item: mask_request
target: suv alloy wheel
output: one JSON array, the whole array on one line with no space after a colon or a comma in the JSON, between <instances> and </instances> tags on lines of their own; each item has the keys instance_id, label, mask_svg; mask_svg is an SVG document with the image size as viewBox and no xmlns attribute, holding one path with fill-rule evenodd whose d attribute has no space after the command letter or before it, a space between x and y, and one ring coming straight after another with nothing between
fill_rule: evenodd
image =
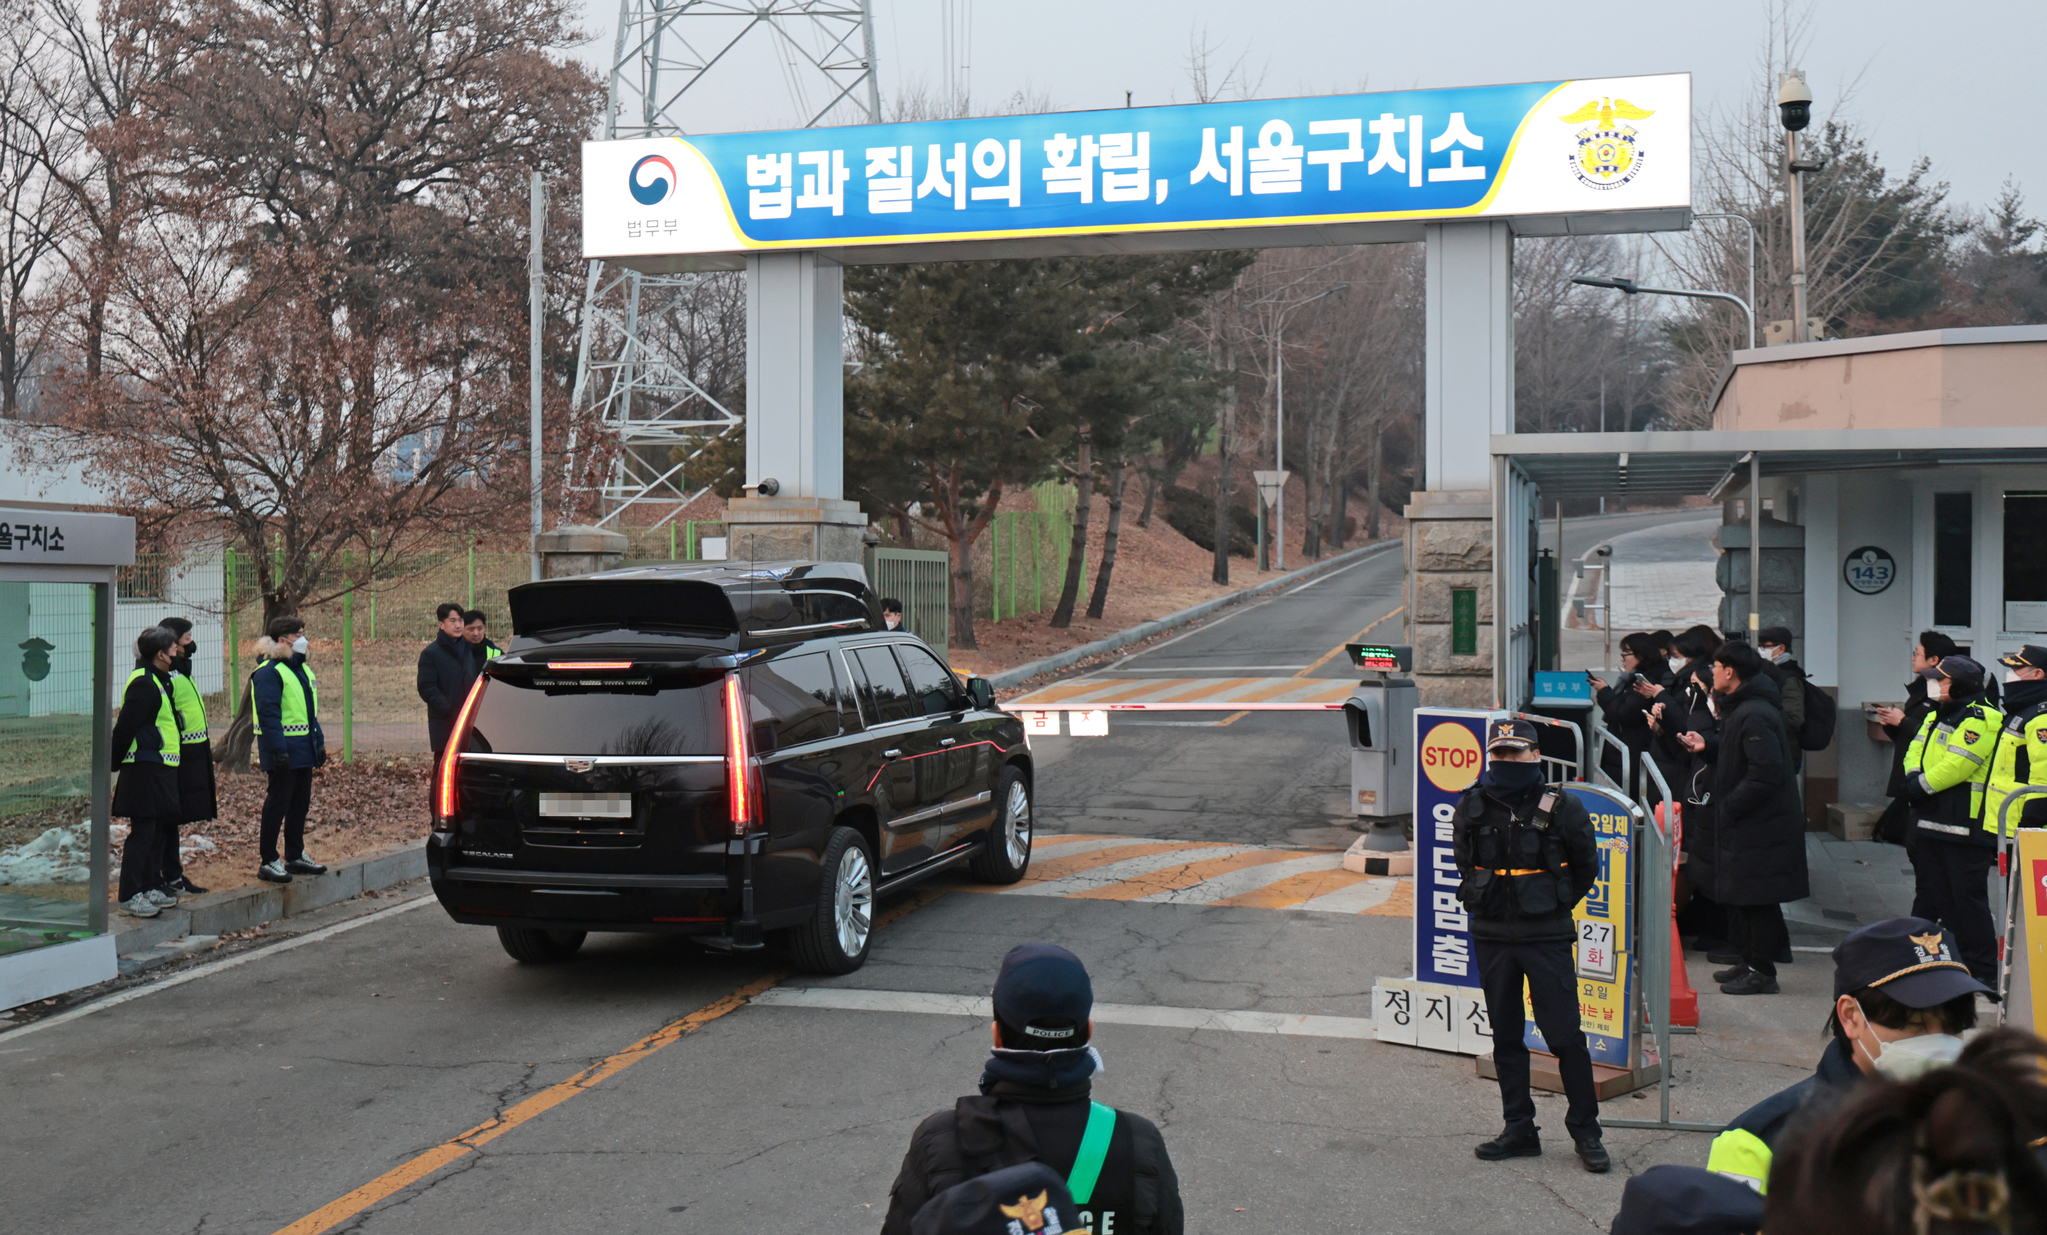
<instances>
[{"instance_id":1,"label":"suv alloy wheel","mask_svg":"<svg viewBox=\"0 0 2047 1235\"><path fill-rule=\"evenodd\" d=\"M978 882L996 884L1013 884L1020 880L1028 869L1032 851L1033 825L1029 785L1022 771L1014 766L1004 770L997 789L998 815L981 850L969 860L969 871Z\"/></svg>"},{"instance_id":2,"label":"suv alloy wheel","mask_svg":"<svg viewBox=\"0 0 2047 1235\"><path fill-rule=\"evenodd\" d=\"M790 930L790 945L796 965L806 972L835 975L851 972L864 962L873 934L874 874L866 842L852 827L834 827L825 855L816 908L811 920Z\"/></svg>"}]
</instances>

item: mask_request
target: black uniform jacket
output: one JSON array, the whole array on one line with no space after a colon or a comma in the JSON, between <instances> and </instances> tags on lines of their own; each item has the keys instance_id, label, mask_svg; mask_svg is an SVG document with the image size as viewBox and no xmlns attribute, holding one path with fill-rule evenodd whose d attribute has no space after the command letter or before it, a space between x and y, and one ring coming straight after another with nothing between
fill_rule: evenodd
<instances>
[{"instance_id":1,"label":"black uniform jacket","mask_svg":"<svg viewBox=\"0 0 2047 1235\"><path fill-rule=\"evenodd\" d=\"M1598 880L1598 847L1589 812L1577 798L1557 787L1545 785L1503 798L1480 783L1467 790L1458 806L1453 827L1453 850L1460 875L1469 875L1475 870L1472 831L1482 826L1505 826L1514 815L1527 820L1538 806L1543 793L1556 792L1550 820L1563 842L1565 887L1554 912L1527 916L1516 911L1501 919L1472 914L1469 929L1474 939L1508 942L1574 942L1578 935L1572 919L1572 910ZM1477 801L1484 811L1474 819L1466 808Z\"/></svg>"},{"instance_id":2,"label":"black uniform jacket","mask_svg":"<svg viewBox=\"0 0 2047 1235\"><path fill-rule=\"evenodd\" d=\"M1712 801L1711 846L1705 851L1693 849L1693 881L1719 903L1734 905L1775 904L1809 896L1804 820L1776 685L1760 673L1720 700L1722 716L1718 742L1710 746ZM1709 871L1710 882L1699 882Z\"/></svg>"},{"instance_id":3,"label":"black uniform jacket","mask_svg":"<svg viewBox=\"0 0 2047 1235\"><path fill-rule=\"evenodd\" d=\"M435 638L420 654L417 673L417 692L427 707L430 741L434 750L440 750L451 732L458 712L481 668L480 661L463 638L438 631Z\"/></svg>"},{"instance_id":4,"label":"black uniform jacket","mask_svg":"<svg viewBox=\"0 0 2047 1235\"><path fill-rule=\"evenodd\" d=\"M915 1213L932 1197L967 1179L1022 1162L1038 1161L1062 1173L1069 1171L1077 1155L1090 1104L1090 1085L1085 1081L1063 1089L1045 1089L1008 1082L997 1083L987 1094L960 1098L954 1108L932 1114L916 1129L893 1187L882 1235L908 1235ZM1143 1117L1120 1109L1107 1165L1089 1210L1106 1202L1119 1161L1130 1163L1132 1194L1114 1226L1118 1235L1182 1235L1185 1224L1177 1177L1156 1125Z\"/></svg>"},{"instance_id":5,"label":"black uniform jacket","mask_svg":"<svg viewBox=\"0 0 2047 1235\"><path fill-rule=\"evenodd\" d=\"M124 818L178 820L181 815L177 769L156 760L162 753L162 735L156 724L161 704L171 696L168 676L149 668L127 685L113 729L111 751L117 774L110 814ZM138 755L134 762L122 762L132 748Z\"/></svg>"}]
</instances>

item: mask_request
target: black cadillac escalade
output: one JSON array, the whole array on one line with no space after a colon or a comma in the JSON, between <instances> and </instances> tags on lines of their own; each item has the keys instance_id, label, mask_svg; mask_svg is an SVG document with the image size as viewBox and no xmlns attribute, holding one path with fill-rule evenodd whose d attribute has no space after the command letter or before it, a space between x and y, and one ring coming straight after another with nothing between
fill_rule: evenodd
<instances>
[{"instance_id":1,"label":"black cadillac escalade","mask_svg":"<svg viewBox=\"0 0 2047 1235\"><path fill-rule=\"evenodd\" d=\"M428 868L437 898L458 922L497 927L504 949L523 963L567 959L591 931L687 933L721 950L761 947L767 932L782 931L798 966L819 973L854 970L868 954L875 897L962 862L978 880L1008 884L1024 876L1032 850L1032 762L1020 721L996 709L986 680L960 681L920 638L885 630L862 567L838 562L666 564L521 585L509 593L514 639L469 694L434 780Z\"/></svg>"}]
</instances>

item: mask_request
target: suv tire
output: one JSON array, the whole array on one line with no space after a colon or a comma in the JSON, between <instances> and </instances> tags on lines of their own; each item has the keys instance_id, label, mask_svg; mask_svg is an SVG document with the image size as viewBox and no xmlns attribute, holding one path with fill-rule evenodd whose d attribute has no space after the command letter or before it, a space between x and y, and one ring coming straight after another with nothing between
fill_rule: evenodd
<instances>
[{"instance_id":1,"label":"suv tire","mask_svg":"<svg viewBox=\"0 0 2047 1235\"><path fill-rule=\"evenodd\" d=\"M983 846L969 860L969 873L979 882L994 884L1015 884L1027 872L1031 858L1033 834L1033 819L1029 783L1020 768L1012 766L1004 769L996 792L997 814L987 833Z\"/></svg>"},{"instance_id":2,"label":"suv tire","mask_svg":"<svg viewBox=\"0 0 2047 1235\"><path fill-rule=\"evenodd\" d=\"M503 950L521 964L544 964L565 961L578 951L586 939L587 932L501 926L497 930Z\"/></svg>"},{"instance_id":3,"label":"suv tire","mask_svg":"<svg viewBox=\"0 0 2047 1235\"><path fill-rule=\"evenodd\" d=\"M789 931L789 941L796 967L808 973L835 975L848 973L862 966L871 944L874 922L874 865L864 838L852 827L834 827L825 851L817 899L811 919Z\"/></svg>"}]
</instances>

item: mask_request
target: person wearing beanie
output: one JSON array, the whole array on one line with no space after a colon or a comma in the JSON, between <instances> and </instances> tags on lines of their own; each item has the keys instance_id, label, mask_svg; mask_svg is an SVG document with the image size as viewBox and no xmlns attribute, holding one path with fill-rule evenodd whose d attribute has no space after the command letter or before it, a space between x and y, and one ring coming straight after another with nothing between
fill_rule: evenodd
<instances>
[{"instance_id":1,"label":"person wearing beanie","mask_svg":"<svg viewBox=\"0 0 2047 1235\"><path fill-rule=\"evenodd\" d=\"M1867 1076L1880 1073L1895 1080L1910 1080L1926 1069L1953 1062L1963 1046L1959 1035L1976 1026L1976 996L1992 994L1958 957L1954 936L1933 922L1907 916L1873 923L1849 934L1834 948L1834 1004L1828 1025L1832 1038L1812 1075L1742 1112L1712 1143L1707 1168L1765 1194L1773 1159L1795 1117L1807 1108L1834 1103Z\"/></svg>"},{"instance_id":2,"label":"person wearing beanie","mask_svg":"<svg viewBox=\"0 0 2047 1235\"><path fill-rule=\"evenodd\" d=\"M1963 960L1977 980L1995 985L1998 972L1997 935L1988 897L1988 877L1998 849L1997 821L1984 821L1983 812L1994 752L2004 722L2003 712L1986 698L1986 672L1979 662L1960 654L1948 656L1923 673L1933 705L1910 742L1905 759L1905 794L1912 807L1916 849L1915 866L1931 896L1933 918L1953 932Z\"/></svg>"},{"instance_id":3,"label":"person wearing beanie","mask_svg":"<svg viewBox=\"0 0 2047 1235\"><path fill-rule=\"evenodd\" d=\"M993 1050L980 1078L979 1091L926 1118L914 1132L891 1194L882 1235L921 1235L955 1228L926 1226L919 1217L934 1198L962 1183L1034 1161L1066 1179L1080 1227L1120 1235L1183 1235L1184 1215L1177 1177L1158 1128L1147 1118L1091 1100L1092 1079L1102 1074L1102 1057L1093 1044L1092 987L1085 966L1070 950L1048 943L1026 943L1013 948L1003 960L993 991Z\"/></svg>"}]
</instances>

